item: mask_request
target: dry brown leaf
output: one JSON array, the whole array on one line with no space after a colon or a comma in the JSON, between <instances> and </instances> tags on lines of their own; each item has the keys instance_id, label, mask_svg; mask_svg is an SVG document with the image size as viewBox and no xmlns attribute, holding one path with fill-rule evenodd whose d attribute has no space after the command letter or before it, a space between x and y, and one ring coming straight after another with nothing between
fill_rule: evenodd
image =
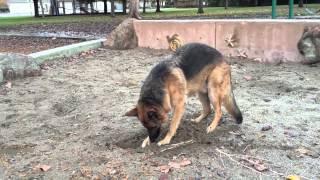
<instances>
[{"instance_id":1,"label":"dry brown leaf","mask_svg":"<svg viewBox=\"0 0 320 180\"><path fill-rule=\"evenodd\" d=\"M159 178L159 180L168 180L169 179L168 174L164 173L162 173Z\"/></svg>"},{"instance_id":2,"label":"dry brown leaf","mask_svg":"<svg viewBox=\"0 0 320 180\"><path fill-rule=\"evenodd\" d=\"M168 165L172 168L178 169L181 168L180 163L174 162L169 162Z\"/></svg>"},{"instance_id":3,"label":"dry brown leaf","mask_svg":"<svg viewBox=\"0 0 320 180\"><path fill-rule=\"evenodd\" d=\"M184 159L180 162L180 166L183 167L191 164L191 161L185 158L186 159Z\"/></svg>"},{"instance_id":4,"label":"dry brown leaf","mask_svg":"<svg viewBox=\"0 0 320 180\"><path fill-rule=\"evenodd\" d=\"M254 159L246 157L246 158L241 159L245 161L249 164L249 165L255 167L253 168L260 172L265 171L269 169L261 160Z\"/></svg>"},{"instance_id":5,"label":"dry brown leaf","mask_svg":"<svg viewBox=\"0 0 320 180\"><path fill-rule=\"evenodd\" d=\"M12 88L12 84L9 80L5 85L6 88L11 89Z\"/></svg>"},{"instance_id":6,"label":"dry brown leaf","mask_svg":"<svg viewBox=\"0 0 320 180\"><path fill-rule=\"evenodd\" d=\"M160 172L164 173L168 173L170 170L170 166L166 165L161 165L163 166L159 166Z\"/></svg>"},{"instance_id":7,"label":"dry brown leaf","mask_svg":"<svg viewBox=\"0 0 320 180\"><path fill-rule=\"evenodd\" d=\"M248 75L244 75L246 76L243 76L245 80L249 81L252 80L252 76Z\"/></svg>"},{"instance_id":8,"label":"dry brown leaf","mask_svg":"<svg viewBox=\"0 0 320 180\"><path fill-rule=\"evenodd\" d=\"M306 155L310 154L311 151L303 147L299 147L299 148L295 150L297 152L301 154Z\"/></svg>"},{"instance_id":9,"label":"dry brown leaf","mask_svg":"<svg viewBox=\"0 0 320 180\"><path fill-rule=\"evenodd\" d=\"M299 176L295 175L290 175L286 177L286 180L300 180L301 178Z\"/></svg>"},{"instance_id":10,"label":"dry brown leaf","mask_svg":"<svg viewBox=\"0 0 320 180\"><path fill-rule=\"evenodd\" d=\"M52 166L46 165L40 165L40 164L36 166L36 169L39 169L44 172L48 171L51 167Z\"/></svg>"},{"instance_id":11,"label":"dry brown leaf","mask_svg":"<svg viewBox=\"0 0 320 180\"><path fill-rule=\"evenodd\" d=\"M269 168L263 164L254 164L254 168L258 171L260 172L268 170Z\"/></svg>"},{"instance_id":12,"label":"dry brown leaf","mask_svg":"<svg viewBox=\"0 0 320 180\"><path fill-rule=\"evenodd\" d=\"M101 180L101 177L98 175L96 175L92 177L92 180Z\"/></svg>"},{"instance_id":13,"label":"dry brown leaf","mask_svg":"<svg viewBox=\"0 0 320 180\"><path fill-rule=\"evenodd\" d=\"M92 171L90 167L82 167L80 168L81 174L85 177L91 177L92 175Z\"/></svg>"}]
</instances>

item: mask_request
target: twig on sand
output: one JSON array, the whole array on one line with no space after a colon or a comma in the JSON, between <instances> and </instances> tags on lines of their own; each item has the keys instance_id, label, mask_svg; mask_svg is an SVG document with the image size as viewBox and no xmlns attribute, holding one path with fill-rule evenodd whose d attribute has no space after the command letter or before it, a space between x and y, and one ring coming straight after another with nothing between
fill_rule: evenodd
<instances>
[{"instance_id":1,"label":"twig on sand","mask_svg":"<svg viewBox=\"0 0 320 180\"><path fill-rule=\"evenodd\" d=\"M249 157L254 158L258 160L262 160L268 162L268 161L271 162L271 161L260 158L258 158L251 156L243 155L233 154L229 154L217 148L216 147L216 151L219 153L224 155L230 159L228 160L230 160L241 166L251 170L259 174L261 178L261 175L275 177L276 174L277 175L281 177L286 177L284 173L280 173L275 171L270 168L268 170L273 173L275 174L275 175L271 175L264 173L261 172L255 169L240 162L234 159L233 157L241 158L245 157ZM300 177L307 180L311 180L311 179L300 175Z\"/></svg>"},{"instance_id":2,"label":"twig on sand","mask_svg":"<svg viewBox=\"0 0 320 180\"><path fill-rule=\"evenodd\" d=\"M294 72L295 74L301 78L305 79L305 77L300 74L296 72Z\"/></svg>"},{"instance_id":3,"label":"twig on sand","mask_svg":"<svg viewBox=\"0 0 320 180\"><path fill-rule=\"evenodd\" d=\"M164 149L163 149L159 152L162 152L176 148L187 144L191 144L195 142L191 139L191 140L180 142L181 143L172 144L168 147Z\"/></svg>"},{"instance_id":4,"label":"twig on sand","mask_svg":"<svg viewBox=\"0 0 320 180\"><path fill-rule=\"evenodd\" d=\"M253 168L241 163L238 161L232 158L232 155L229 154L222 151L223 150L217 149L215 150L221 154L225 155L227 157L232 161L241 166L251 170L260 174L262 174L262 173Z\"/></svg>"},{"instance_id":5,"label":"twig on sand","mask_svg":"<svg viewBox=\"0 0 320 180\"><path fill-rule=\"evenodd\" d=\"M249 143L244 149L243 152L244 154L245 152L250 145Z\"/></svg>"}]
</instances>

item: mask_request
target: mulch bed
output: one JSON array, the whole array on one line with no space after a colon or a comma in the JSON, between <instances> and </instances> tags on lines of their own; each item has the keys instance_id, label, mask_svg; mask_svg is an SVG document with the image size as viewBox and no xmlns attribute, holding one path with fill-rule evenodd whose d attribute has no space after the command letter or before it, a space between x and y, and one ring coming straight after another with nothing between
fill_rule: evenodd
<instances>
[{"instance_id":1,"label":"mulch bed","mask_svg":"<svg viewBox=\"0 0 320 180\"><path fill-rule=\"evenodd\" d=\"M9 52L13 53L17 53L28 54L45 50L53 48L72 44L80 42L85 40L77 39L57 38L51 38L33 37L13 36L0 36L0 53Z\"/></svg>"}]
</instances>

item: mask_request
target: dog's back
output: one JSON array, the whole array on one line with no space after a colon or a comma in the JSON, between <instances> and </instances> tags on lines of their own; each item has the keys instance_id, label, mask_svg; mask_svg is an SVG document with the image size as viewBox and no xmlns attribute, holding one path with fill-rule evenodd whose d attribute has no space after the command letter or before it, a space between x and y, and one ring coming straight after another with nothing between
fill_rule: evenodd
<instances>
[{"instance_id":1,"label":"dog's back","mask_svg":"<svg viewBox=\"0 0 320 180\"><path fill-rule=\"evenodd\" d=\"M214 66L222 62L223 57L221 53L215 49L207 45L199 43L190 43L178 49L174 55L177 58L174 58L177 62L178 67L181 68L184 74L186 79L189 80L196 76L197 75L206 67L210 66Z\"/></svg>"}]
</instances>

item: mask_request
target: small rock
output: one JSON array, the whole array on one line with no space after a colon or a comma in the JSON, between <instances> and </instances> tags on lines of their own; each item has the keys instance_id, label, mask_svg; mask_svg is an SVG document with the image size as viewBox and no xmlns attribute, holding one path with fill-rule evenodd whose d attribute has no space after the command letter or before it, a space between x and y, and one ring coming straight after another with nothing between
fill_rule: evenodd
<instances>
[{"instance_id":1,"label":"small rock","mask_svg":"<svg viewBox=\"0 0 320 180\"><path fill-rule=\"evenodd\" d=\"M245 80L249 81L253 79L252 76L248 75L244 75L246 76L243 76Z\"/></svg>"},{"instance_id":2,"label":"small rock","mask_svg":"<svg viewBox=\"0 0 320 180\"><path fill-rule=\"evenodd\" d=\"M272 129L273 128L269 125L263 127L262 126L261 131L268 131Z\"/></svg>"},{"instance_id":3,"label":"small rock","mask_svg":"<svg viewBox=\"0 0 320 180\"><path fill-rule=\"evenodd\" d=\"M293 89L288 87L289 88L284 89L286 90L284 91L288 93L293 91Z\"/></svg>"},{"instance_id":4,"label":"small rock","mask_svg":"<svg viewBox=\"0 0 320 180\"><path fill-rule=\"evenodd\" d=\"M272 101L269 99L263 99L263 101L268 102Z\"/></svg>"}]
</instances>

